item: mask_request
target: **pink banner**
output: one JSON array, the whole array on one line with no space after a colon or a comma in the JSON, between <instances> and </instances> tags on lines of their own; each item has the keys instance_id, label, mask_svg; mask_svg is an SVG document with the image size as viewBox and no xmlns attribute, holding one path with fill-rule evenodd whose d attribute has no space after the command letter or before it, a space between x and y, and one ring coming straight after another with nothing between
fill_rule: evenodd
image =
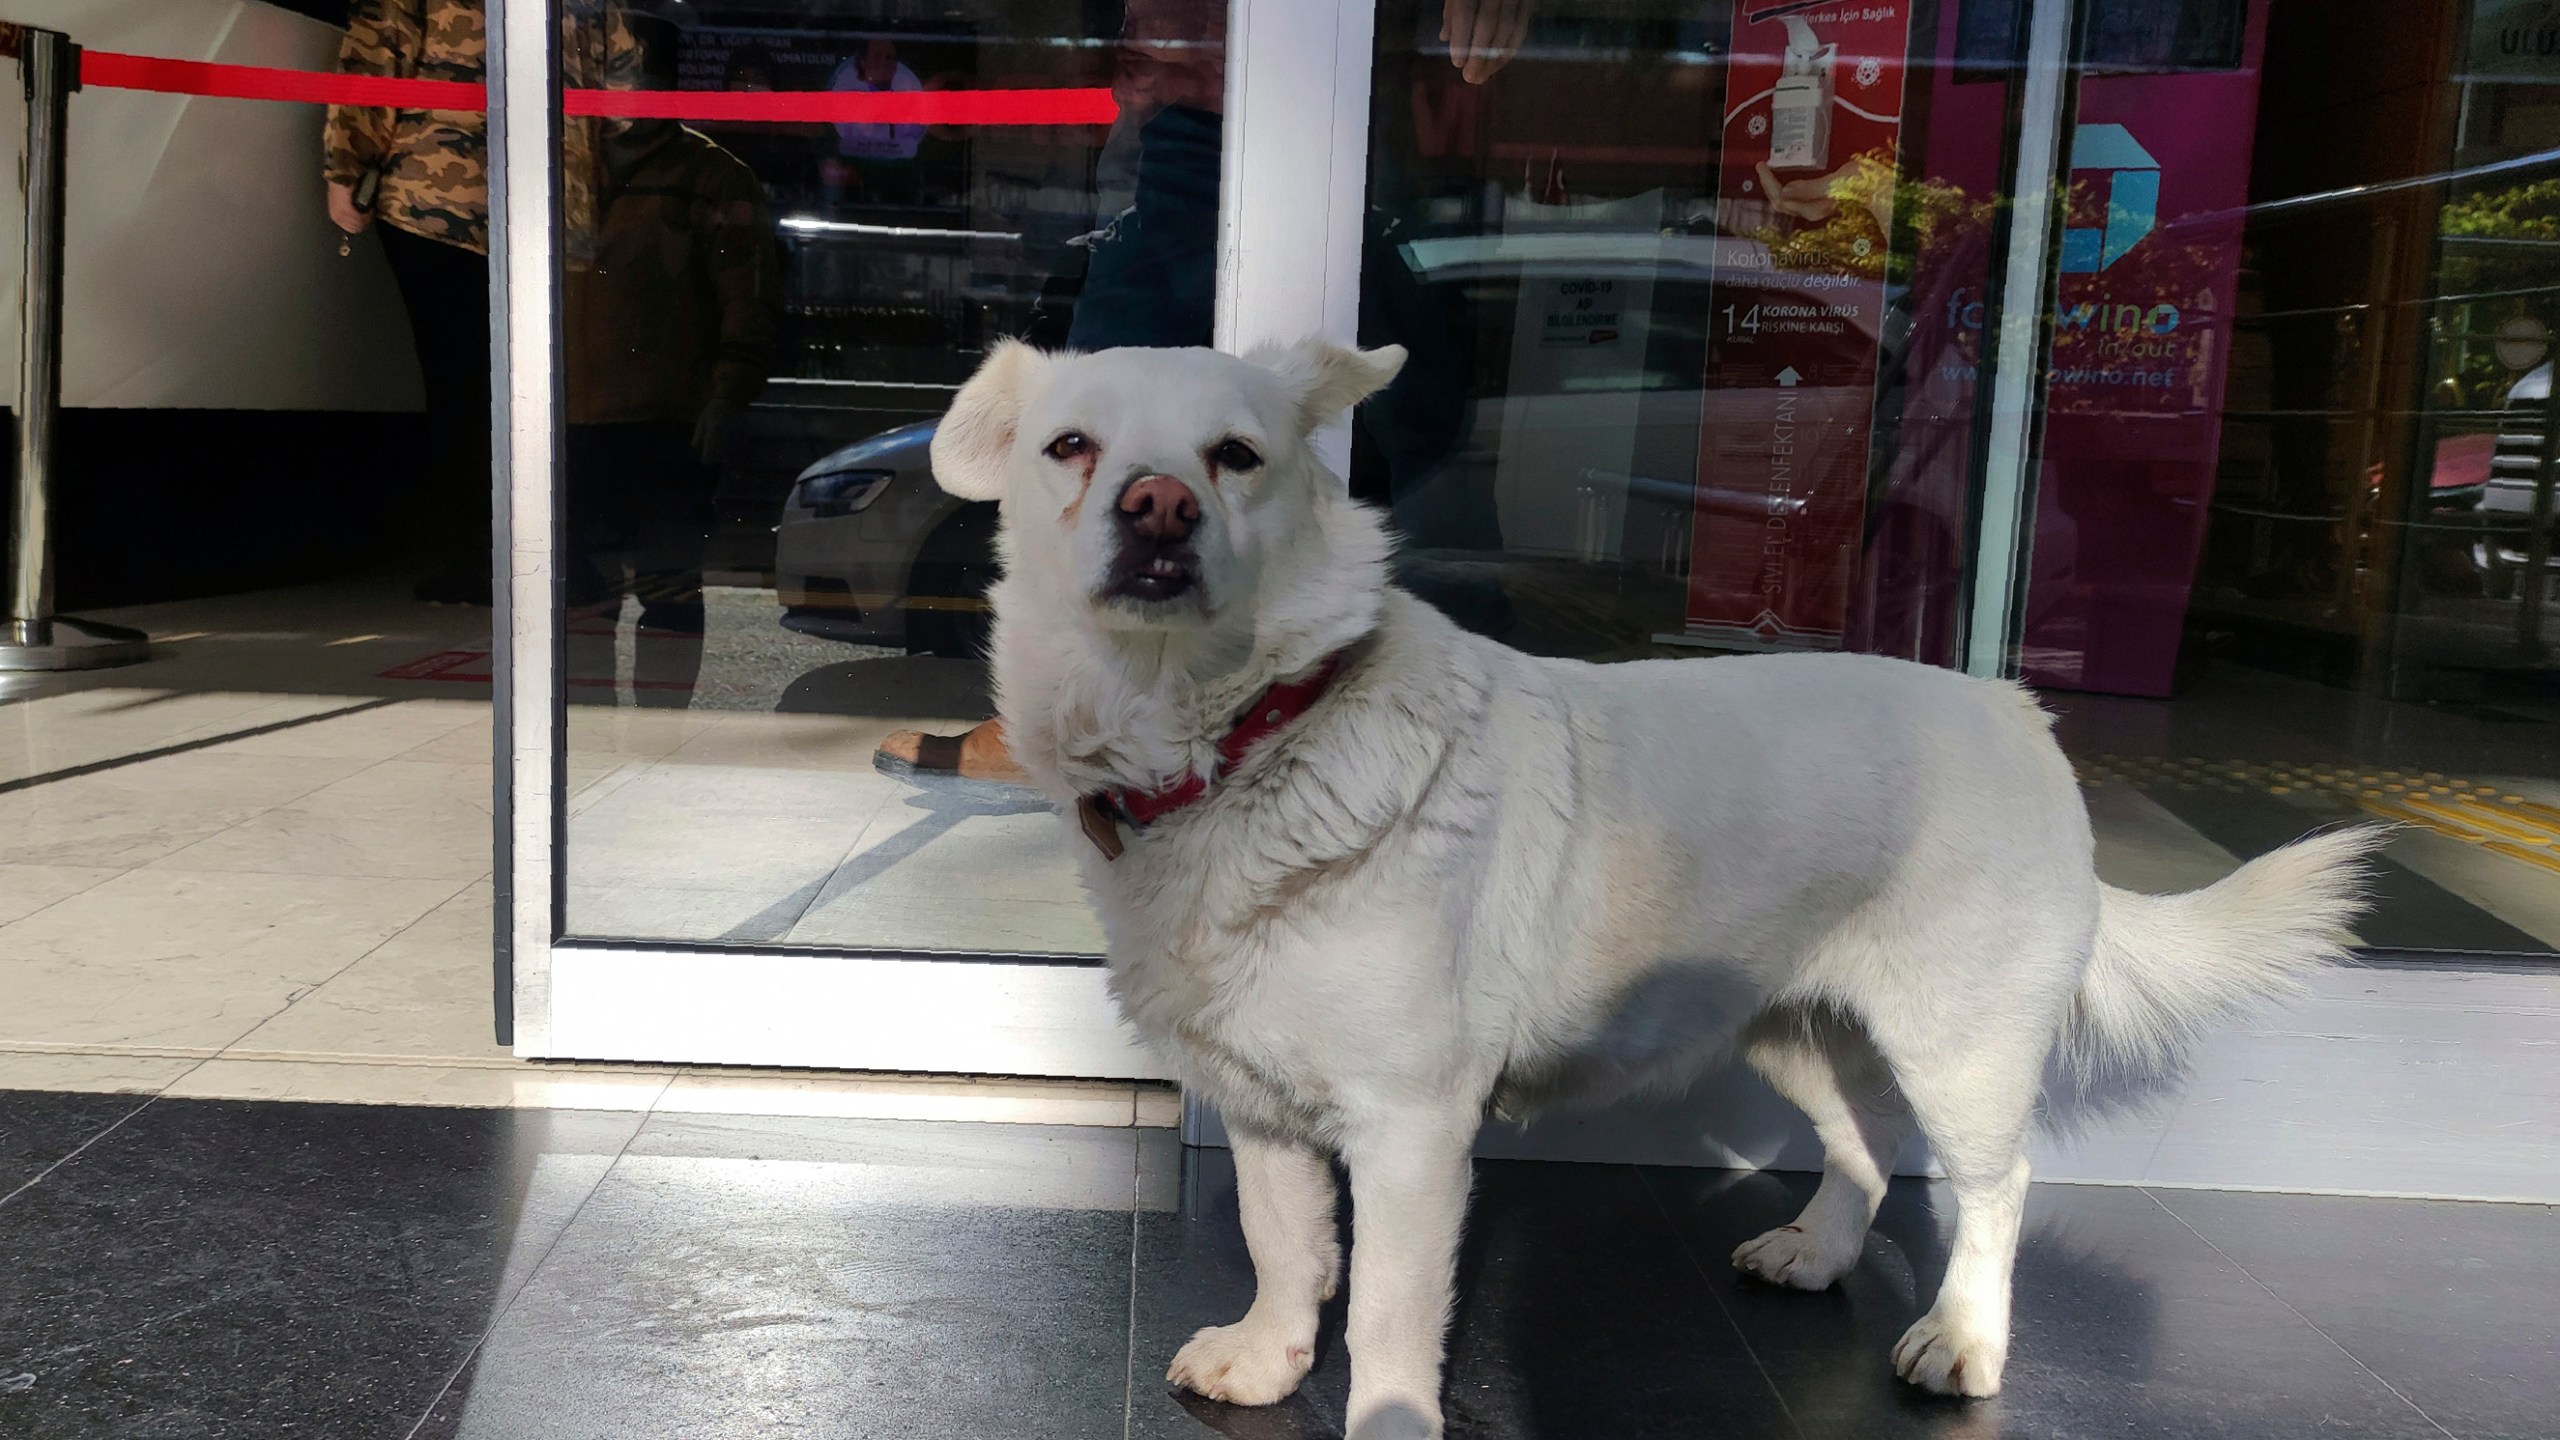
<instances>
[{"instance_id":1,"label":"pink banner","mask_svg":"<svg viewBox=\"0 0 2560 1440\"><path fill-rule=\"evenodd\" d=\"M2213 497L2258 94L2265 0L2255 0L2233 62L2169 73L2093 74L2081 81L2071 166L2024 626L2023 665L2034 684L2146 696L2168 695Z\"/></svg>"}]
</instances>

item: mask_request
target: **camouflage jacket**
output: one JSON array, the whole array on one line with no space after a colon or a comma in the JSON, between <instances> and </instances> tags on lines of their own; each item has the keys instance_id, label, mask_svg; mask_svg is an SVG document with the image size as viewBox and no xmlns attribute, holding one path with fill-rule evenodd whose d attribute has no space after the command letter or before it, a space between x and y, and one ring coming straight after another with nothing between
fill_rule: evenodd
<instances>
[{"instance_id":1,"label":"camouflage jacket","mask_svg":"<svg viewBox=\"0 0 2560 1440\"><path fill-rule=\"evenodd\" d=\"M643 122L628 144L610 149L594 264L569 270L563 286L566 411L571 424L693 420L709 404L741 410L760 391L779 356L782 320L780 254L762 183L746 165L703 135L666 122Z\"/></svg>"},{"instance_id":2,"label":"camouflage jacket","mask_svg":"<svg viewBox=\"0 0 2560 1440\"><path fill-rule=\"evenodd\" d=\"M380 174L374 212L382 220L414 234L487 253L488 192L485 115L475 112L331 106L324 127L324 172L327 179L354 185L367 171ZM342 72L480 84L487 78L483 0L353 0L339 61ZM561 10L563 84L581 88L632 88L637 79L639 52L618 0L566 0ZM592 254L596 190L600 180L598 121L573 118L562 125L560 181L567 256L574 265Z\"/></svg>"}]
</instances>

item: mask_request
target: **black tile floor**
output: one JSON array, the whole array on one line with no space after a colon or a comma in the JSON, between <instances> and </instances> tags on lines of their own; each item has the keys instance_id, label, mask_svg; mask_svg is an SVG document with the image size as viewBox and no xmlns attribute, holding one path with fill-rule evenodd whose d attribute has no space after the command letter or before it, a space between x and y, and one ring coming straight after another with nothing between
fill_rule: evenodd
<instances>
[{"instance_id":1,"label":"black tile floor","mask_svg":"<svg viewBox=\"0 0 2560 1440\"><path fill-rule=\"evenodd\" d=\"M1171 1394L1158 1377L1190 1330L1240 1314L1251 1287L1225 1155L1183 1151L1167 1132L170 1101L0 1092L0 1436L532 1440L1192 1437L1338 1437L1348 1383L1337 1304L1308 1386L1283 1406L1249 1412ZM1724 1262L1734 1244L1789 1217L1812 1183L1797 1175L1486 1162L1465 1253L1446 1404L1453 1437L2197 1437L2560 1436L2560 1220L2549 1207L2039 1185L2030 1204L2007 1393L1992 1402L1931 1401L1893 1382L1885 1356L1943 1267L1948 1201L1921 1181L1897 1188L1861 1266L1835 1291L1805 1296L1744 1282Z\"/></svg>"}]
</instances>

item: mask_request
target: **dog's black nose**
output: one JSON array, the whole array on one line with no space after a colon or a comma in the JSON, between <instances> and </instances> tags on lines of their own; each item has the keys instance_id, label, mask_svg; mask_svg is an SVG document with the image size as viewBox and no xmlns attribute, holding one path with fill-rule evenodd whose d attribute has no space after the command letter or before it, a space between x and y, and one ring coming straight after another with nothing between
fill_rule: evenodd
<instances>
[{"instance_id":1,"label":"dog's black nose","mask_svg":"<svg viewBox=\"0 0 2560 1440\"><path fill-rule=\"evenodd\" d=\"M1184 540L1199 521L1201 512L1196 495L1181 481L1168 475L1154 474L1138 477L1122 491L1116 506L1123 519L1138 535L1168 543Z\"/></svg>"}]
</instances>

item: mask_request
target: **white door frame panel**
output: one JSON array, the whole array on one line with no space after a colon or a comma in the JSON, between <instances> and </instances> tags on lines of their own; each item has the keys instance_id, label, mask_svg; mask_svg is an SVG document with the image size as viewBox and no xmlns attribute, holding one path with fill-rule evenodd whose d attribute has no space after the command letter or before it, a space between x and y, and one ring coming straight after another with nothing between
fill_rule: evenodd
<instances>
[{"instance_id":1,"label":"white door frame panel","mask_svg":"<svg viewBox=\"0 0 2560 1440\"><path fill-rule=\"evenodd\" d=\"M1217 348L1233 353L1315 335L1347 346L1356 340L1367 185L1368 133L1376 0L1235 0L1231 7L1222 183ZM1318 433L1318 454L1339 475L1348 476L1352 436L1347 418Z\"/></svg>"},{"instance_id":2,"label":"white door frame panel","mask_svg":"<svg viewBox=\"0 0 2560 1440\"><path fill-rule=\"evenodd\" d=\"M705 952L569 943L550 951L551 1045L558 1054L648 1061L987 1074L1165 1080L1170 1074L1132 1037L1103 988L1106 973L1099 965L857 956L811 952ZM702 1002L706 965L717 966L719 987L763 1003Z\"/></svg>"},{"instance_id":3,"label":"white door frame panel","mask_svg":"<svg viewBox=\"0 0 2560 1440\"><path fill-rule=\"evenodd\" d=\"M564 744L558 699L559 620L553 562L559 444L555 427L558 341L554 155L558 128L551 6L546 0L490 0L487 8L494 444L492 673L494 693L495 985L501 1041L525 1056L550 1056L549 950L556 931L556 860Z\"/></svg>"}]
</instances>

